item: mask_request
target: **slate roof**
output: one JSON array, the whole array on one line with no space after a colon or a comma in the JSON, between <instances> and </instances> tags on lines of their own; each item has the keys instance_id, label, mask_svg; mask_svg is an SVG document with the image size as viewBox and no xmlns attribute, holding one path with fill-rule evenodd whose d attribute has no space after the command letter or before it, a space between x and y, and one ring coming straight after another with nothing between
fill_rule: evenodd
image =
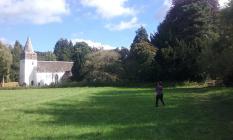
<instances>
[{"instance_id":1,"label":"slate roof","mask_svg":"<svg viewBox=\"0 0 233 140\"><path fill-rule=\"evenodd\" d=\"M48 72L46 73L64 72L71 71L73 64L73 62L56 61L55 61L38 61L37 66L37 72L41 73L45 72L44 73Z\"/></svg>"}]
</instances>

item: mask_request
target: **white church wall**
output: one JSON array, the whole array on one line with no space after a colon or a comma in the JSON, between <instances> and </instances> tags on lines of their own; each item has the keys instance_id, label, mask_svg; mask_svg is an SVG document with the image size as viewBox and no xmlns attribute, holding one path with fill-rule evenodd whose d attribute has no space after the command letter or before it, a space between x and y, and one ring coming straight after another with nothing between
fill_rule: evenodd
<instances>
[{"instance_id":1,"label":"white church wall","mask_svg":"<svg viewBox=\"0 0 233 140\"><path fill-rule=\"evenodd\" d=\"M65 73L66 72L58 72L56 73L37 73L37 79L38 85L42 86L51 85L52 83L56 83L56 74L58 77L57 81L58 83L61 82L61 79Z\"/></svg>"},{"instance_id":2,"label":"white church wall","mask_svg":"<svg viewBox=\"0 0 233 140\"><path fill-rule=\"evenodd\" d=\"M26 60L21 60L20 63L20 84L26 84L26 86L30 86L32 83L33 81L33 85L37 85L37 75L36 77L37 69L37 60L36 60L24 59Z\"/></svg>"}]
</instances>

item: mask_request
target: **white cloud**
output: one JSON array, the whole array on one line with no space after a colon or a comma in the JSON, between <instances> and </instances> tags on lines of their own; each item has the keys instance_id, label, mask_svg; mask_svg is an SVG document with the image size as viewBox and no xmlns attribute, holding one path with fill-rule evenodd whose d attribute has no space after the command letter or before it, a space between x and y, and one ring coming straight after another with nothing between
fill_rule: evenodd
<instances>
[{"instance_id":1,"label":"white cloud","mask_svg":"<svg viewBox=\"0 0 233 140\"><path fill-rule=\"evenodd\" d=\"M10 41L7 39L3 37L0 37L0 42L9 47L10 46L14 44L12 41Z\"/></svg>"},{"instance_id":2,"label":"white cloud","mask_svg":"<svg viewBox=\"0 0 233 140\"><path fill-rule=\"evenodd\" d=\"M84 6L96 8L96 12L103 18L107 18L107 19L116 17L120 16L131 15L131 16L135 14L136 11L132 8L128 7L125 6L125 3L129 0L81 0L81 4Z\"/></svg>"},{"instance_id":3,"label":"white cloud","mask_svg":"<svg viewBox=\"0 0 233 140\"><path fill-rule=\"evenodd\" d=\"M131 20L127 21L122 21L118 24L107 24L105 27L110 30L113 31L119 31L129 29L135 28L140 26L140 23L139 25L137 17L133 17Z\"/></svg>"},{"instance_id":4,"label":"white cloud","mask_svg":"<svg viewBox=\"0 0 233 140\"><path fill-rule=\"evenodd\" d=\"M226 7L229 1L230 0L219 0L220 8Z\"/></svg>"},{"instance_id":5,"label":"white cloud","mask_svg":"<svg viewBox=\"0 0 233 140\"><path fill-rule=\"evenodd\" d=\"M137 17L138 11L135 9L131 7L126 5L129 0L79 0L81 1L80 3L85 7L90 7L95 8L95 13L102 18L105 19L110 19L118 17L127 17L125 16L132 18L128 21L125 21L123 20L116 24L117 23L110 23L109 20L108 20L108 24L105 25L105 29L106 28L112 31L119 31L123 30L130 29L140 26L139 22L138 24L138 19Z\"/></svg>"},{"instance_id":6,"label":"white cloud","mask_svg":"<svg viewBox=\"0 0 233 140\"><path fill-rule=\"evenodd\" d=\"M2 37L0 37L0 42L6 44L8 42L6 38Z\"/></svg>"},{"instance_id":7,"label":"white cloud","mask_svg":"<svg viewBox=\"0 0 233 140\"><path fill-rule=\"evenodd\" d=\"M63 19L60 18L65 15L69 14L69 6L66 2L65 0L0 0L0 21L3 22L31 22L37 24L44 24L52 22L59 22Z\"/></svg>"},{"instance_id":8,"label":"white cloud","mask_svg":"<svg viewBox=\"0 0 233 140\"><path fill-rule=\"evenodd\" d=\"M87 43L90 47L94 47L99 49L110 50L117 48L110 45L104 44L103 44L99 42L97 42L90 40L82 39L78 38L76 39L72 39L72 41L74 44L78 42L83 42Z\"/></svg>"}]
</instances>

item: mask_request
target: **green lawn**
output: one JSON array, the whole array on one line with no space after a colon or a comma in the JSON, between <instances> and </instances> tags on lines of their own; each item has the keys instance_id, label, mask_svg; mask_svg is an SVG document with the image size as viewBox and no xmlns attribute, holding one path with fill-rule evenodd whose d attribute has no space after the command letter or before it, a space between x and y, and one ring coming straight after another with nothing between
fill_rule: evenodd
<instances>
[{"instance_id":1,"label":"green lawn","mask_svg":"<svg viewBox=\"0 0 233 140\"><path fill-rule=\"evenodd\" d=\"M75 140L77 139L120 140L129 139L144 140L233 140L233 88L169 88L165 89L165 96L166 106L157 108L154 107L153 90L148 88L65 88L61 89L39 89L17 90L0 90L0 140L7 140L48 139L60 140L67 139Z\"/></svg>"}]
</instances>

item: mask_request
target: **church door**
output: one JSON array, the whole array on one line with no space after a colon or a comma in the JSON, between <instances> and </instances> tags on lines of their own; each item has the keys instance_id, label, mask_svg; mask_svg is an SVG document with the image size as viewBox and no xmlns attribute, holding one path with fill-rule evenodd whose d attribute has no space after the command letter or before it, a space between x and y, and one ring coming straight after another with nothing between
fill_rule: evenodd
<instances>
[{"instance_id":1,"label":"church door","mask_svg":"<svg viewBox=\"0 0 233 140\"><path fill-rule=\"evenodd\" d=\"M57 73L55 76L55 84L58 84L59 77Z\"/></svg>"},{"instance_id":2,"label":"church door","mask_svg":"<svg viewBox=\"0 0 233 140\"><path fill-rule=\"evenodd\" d=\"M34 86L34 81L31 81L31 86Z\"/></svg>"}]
</instances>

